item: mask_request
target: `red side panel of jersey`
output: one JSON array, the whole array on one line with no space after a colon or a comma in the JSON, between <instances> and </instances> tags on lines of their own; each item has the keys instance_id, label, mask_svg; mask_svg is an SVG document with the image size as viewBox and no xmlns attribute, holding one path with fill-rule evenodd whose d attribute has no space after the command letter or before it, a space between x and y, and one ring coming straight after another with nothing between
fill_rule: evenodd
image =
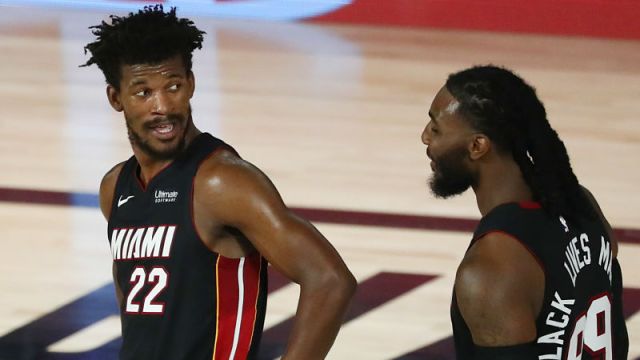
<instances>
[{"instance_id":1,"label":"red side panel of jersey","mask_svg":"<svg viewBox=\"0 0 640 360\"><path fill-rule=\"evenodd\" d=\"M251 256L237 259L232 259L219 256L216 265L217 295L217 312L216 335L213 356L213 360L226 359L246 359L253 339L257 310L261 265L261 257L257 253Z\"/></svg>"}]
</instances>

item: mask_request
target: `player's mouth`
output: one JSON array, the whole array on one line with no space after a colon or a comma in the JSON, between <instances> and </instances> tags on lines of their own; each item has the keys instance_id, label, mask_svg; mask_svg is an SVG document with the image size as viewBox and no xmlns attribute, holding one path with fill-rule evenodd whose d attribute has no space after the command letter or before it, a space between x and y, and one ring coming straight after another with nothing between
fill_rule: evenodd
<instances>
[{"instance_id":1,"label":"player's mouth","mask_svg":"<svg viewBox=\"0 0 640 360\"><path fill-rule=\"evenodd\" d=\"M151 131L153 135L157 138L161 140L169 140L177 135L178 129L177 123L173 122L161 122L150 126Z\"/></svg>"},{"instance_id":2,"label":"player's mouth","mask_svg":"<svg viewBox=\"0 0 640 360\"><path fill-rule=\"evenodd\" d=\"M431 156L431 155L428 148L427 147L426 154L427 156L430 161L430 166L431 170L435 172L435 163Z\"/></svg>"}]
</instances>

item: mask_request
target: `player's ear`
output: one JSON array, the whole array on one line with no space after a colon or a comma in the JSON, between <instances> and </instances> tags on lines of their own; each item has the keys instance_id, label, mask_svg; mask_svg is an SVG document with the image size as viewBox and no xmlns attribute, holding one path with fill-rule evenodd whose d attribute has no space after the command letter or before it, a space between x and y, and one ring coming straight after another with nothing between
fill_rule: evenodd
<instances>
[{"instance_id":1,"label":"player's ear","mask_svg":"<svg viewBox=\"0 0 640 360\"><path fill-rule=\"evenodd\" d=\"M491 148L491 141L486 135L482 134L472 134L472 140L468 146L469 155L471 160L475 160L479 159L485 155Z\"/></svg>"},{"instance_id":2,"label":"player's ear","mask_svg":"<svg viewBox=\"0 0 640 360\"><path fill-rule=\"evenodd\" d=\"M118 90L113 86L112 85L108 85L106 89L107 96L110 104L115 111L121 112L123 109L122 103L120 98L120 94Z\"/></svg>"}]
</instances>

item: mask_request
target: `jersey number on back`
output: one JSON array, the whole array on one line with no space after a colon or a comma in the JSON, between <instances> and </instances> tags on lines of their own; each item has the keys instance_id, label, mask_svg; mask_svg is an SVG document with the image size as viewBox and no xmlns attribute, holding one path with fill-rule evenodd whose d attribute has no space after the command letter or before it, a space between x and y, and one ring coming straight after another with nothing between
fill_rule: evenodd
<instances>
[{"instance_id":1,"label":"jersey number on back","mask_svg":"<svg viewBox=\"0 0 640 360\"><path fill-rule=\"evenodd\" d=\"M155 299L167 285L168 276L166 270L161 267L153 267L148 275L143 267L136 267L132 273L130 280L130 284L134 284L127 297L125 311L130 314L162 314L164 311L164 303L154 303ZM150 291L148 291L145 297L142 306L137 302L134 301L136 297L143 287L144 287L145 283L154 284Z\"/></svg>"},{"instance_id":2,"label":"jersey number on back","mask_svg":"<svg viewBox=\"0 0 640 360\"><path fill-rule=\"evenodd\" d=\"M611 306L609 295L605 293L591 300L585 313L581 314L576 321L574 329L571 335L569 347L567 355L567 360L580 360L585 349L593 356L599 355L599 359L608 360L613 359L612 345Z\"/></svg>"}]
</instances>

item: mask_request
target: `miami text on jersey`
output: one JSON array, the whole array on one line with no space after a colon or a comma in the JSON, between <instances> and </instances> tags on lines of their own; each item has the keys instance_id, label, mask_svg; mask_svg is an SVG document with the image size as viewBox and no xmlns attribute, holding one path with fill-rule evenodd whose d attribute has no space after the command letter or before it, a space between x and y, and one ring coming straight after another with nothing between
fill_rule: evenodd
<instances>
[{"instance_id":1,"label":"miami text on jersey","mask_svg":"<svg viewBox=\"0 0 640 360\"><path fill-rule=\"evenodd\" d=\"M170 256L171 247L177 226L175 225L163 225L161 226L152 226L136 228L132 228L114 229L111 236L111 251L114 260L143 259L146 258L166 258Z\"/></svg>"}]
</instances>

